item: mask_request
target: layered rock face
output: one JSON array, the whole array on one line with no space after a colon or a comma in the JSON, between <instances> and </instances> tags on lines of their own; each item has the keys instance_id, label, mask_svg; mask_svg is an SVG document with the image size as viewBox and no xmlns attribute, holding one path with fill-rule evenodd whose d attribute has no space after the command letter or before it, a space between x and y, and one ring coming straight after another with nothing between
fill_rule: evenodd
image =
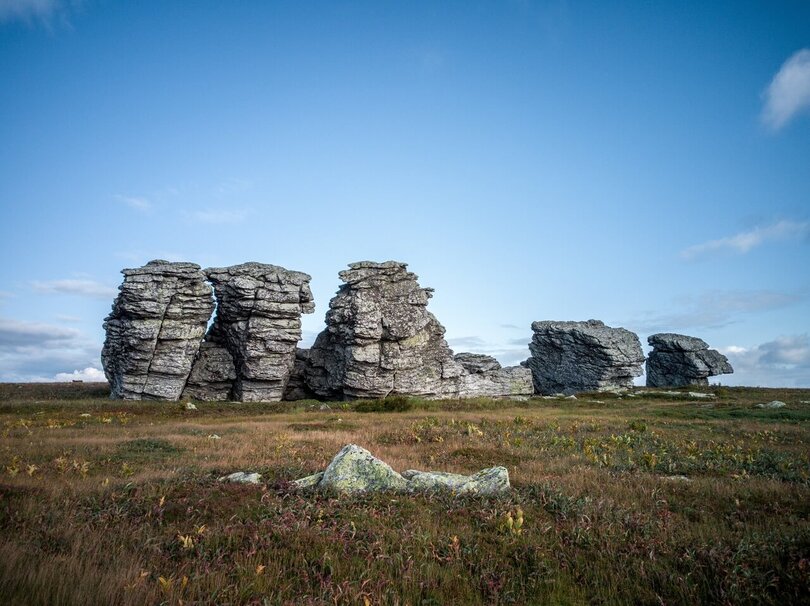
<instances>
[{"instance_id":1,"label":"layered rock face","mask_svg":"<svg viewBox=\"0 0 810 606\"><path fill-rule=\"evenodd\" d=\"M597 320L589 320L585 322L568 322L546 321L532 323L533 336L529 348L532 356L524 363L532 372L535 391L540 394L569 393L632 386L633 378L642 374L641 365L644 360L639 339L636 334L623 328L612 328Z\"/></svg>"},{"instance_id":2,"label":"layered rock face","mask_svg":"<svg viewBox=\"0 0 810 606\"><path fill-rule=\"evenodd\" d=\"M733 369L727 358L716 350L710 349L706 342L698 338L672 333L660 333L648 337L648 342L653 348L646 362L646 386L651 387L676 387L692 385L708 385L708 376L733 373Z\"/></svg>"},{"instance_id":3,"label":"layered rock face","mask_svg":"<svg viewBox=\"0 0 810 606\"><path fill-rule=\"evenodd\" d=\"M246 263L230 267L205 269L205 274L213 285L217 301L216 317L207 341L210 345L205 349L195 365L195 373L200 365L200 376L208 369L214 371L205 380L217 379L226 381L230 370L224 350L231 356L235 374L231 396L238 401L276 401L281 399L295 362L296 346L301 337L301 314L314 312L314 303L309 284L311 277L305 273L287 270L279 266L256 263Z\"/></svg>"},{"instance_id":4,"label":"layered rock face","mask_svg":"<svg viewBox=\"0 0 810 606\"><path fill-rule=\"evenodd\" d=\"M533 385L531 372L527 367L517 366L502 368L499 362L493 357L481 354L459 353L454 356L454 360L461 365L464 371L458 378L458 397L466 398L488 396L499 396L507 395L516 396L533 394Z\"/></svg>"},{"instance_id":5,"label":"layered rock face","mask_svg":"<svg viewBox=\"0 0 810 606\"><path fill-rule=\"evenodd\" d=\"M339 274L344 283L330 303L330 308L326 315L327 328L319 335L309 354L302 354L306 386L316 396L326 398L379 398L394 394L410 395L428 398L518 395L531 394L528 376L524 369L501 369L490 364L471 373L462 362L456 360L443 337L445 330L435 317L426 308L433 291L419 286L416 275L408 271L405 263L390 261L382 263L365 261L352 264Z\"/></svg>"},{"instance_id":6,"label":"layered rock face","mask_svg":"<svg viewBox=\"0 0 810 606\"><path fill-rule=\"evenodd\" d=\"M190 263L172 263L160 260L155 260L140 268L123 270L124 280L110 314L104 321L106 337L101 356L105 374L110 384L112 397L126 399L178 399L182 393L214 307L211 289L198 265Z\"/></svg>"}]
</instances>

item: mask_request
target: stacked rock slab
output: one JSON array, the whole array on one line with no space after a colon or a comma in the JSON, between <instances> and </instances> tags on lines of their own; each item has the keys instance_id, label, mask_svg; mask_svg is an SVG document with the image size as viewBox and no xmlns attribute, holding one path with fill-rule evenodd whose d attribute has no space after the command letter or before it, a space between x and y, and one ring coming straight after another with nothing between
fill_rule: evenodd
<instances>
[{"instance_id":1,"label":"stacked rock slab","mask_svg":"<svg viewBox=\"0 0 810 606\"><path fill-rule=\"evenodd\" d=\"M154 260L139 268L123 270L124 280L110 314L104 321L106 337L101 356L105 374L111 386L111 397L126 399L178 399L182 393L214 307L211 289L198 265L190 263L173 263L161 260Z\"/></svg>"},{"instance_id":2,"label":"stacked rock slab","mask_svg":"<svg viewBox=\"0 0 810 606\"><path fill-rule=\"evenodd\" d=\"M491 368L484 373L490 377L489 381L465 378L472 374L456 359L444 339L444 328L426 308L434 290L420 287L415 274L407 271L407 264L394 261L381 263L364 261L348 265L349 269L338 274L344 283L330 303L330 308L326 315L326 328L318 337L308 354L301 354L307 389L320 398L379 398L396 394L432 398L517 395L531 394L528 375L523 369Z\"/></svg>"},{"instance_id":3,"label":"stacked rock slab","mask_svg":"<svg viewBox=\"0 0 810 606\"><path fill-rule=\"evenodd\" d=\"M464 371L458 378L458 397L466 398L486 396L501 396L505 395L518 396L524 395L529 397L533 392L532 374L530 370L522 366L518 366L502 368L499 362L493 357L481 354L465 353L454 355L454 360L461 365Z\"/></svg>"},{"instance_id":4,"label":"stacked rock slab","mask_svg":"<svg viewBox=\"0 0 810 606\"><path fill-rule=\"evenodd\" d=\"M644 359L639 340L637 335L623 328L612 328L597 320L582 322L541 321L532 323L533 336L529 348L532 356L524 363L532 372L535 391L539 394L572 393L632 386L633 378L642 374L641 365Z\"/></svg>"},{"instance_id":5,"label":"stacked rock slab","mask_svg":"<svg viewBox=\"0 0 810 606\"><path fill-rule=\"evenodd\" d=\"M301 337L301 314L314 312L314 303L309 284L311 277L305 273L288 270L278 266L251 262L229 267L205 269L205 274L213 285L217 301L216 319L207 339L210 349L203 349L208 358L198 358L199 365L207 365L211 370L220 369L219 375L213 371L207 379L225 379L231 370L221 349L225 348L232 358L235 374L232 393L233 399L241 401L281 401L295 362L296 346ZM212 356L217 356L217 364L210 364Z\"/></svg>"},{"instance_id":6,"label":"stacked rock slab","mask_svg":"<svg viewBox=\"0 0 810 606\"><path fill-rule=\"evenodd\" d=\"M733 373L733 369L727 358L716 350L710 349L706 342L698 338L672 333L661 333L649 336L647 341L653 348L646 362L646 386L651 387L672 387L708 385L708 376Z\"/></svg>"}]
</instances>

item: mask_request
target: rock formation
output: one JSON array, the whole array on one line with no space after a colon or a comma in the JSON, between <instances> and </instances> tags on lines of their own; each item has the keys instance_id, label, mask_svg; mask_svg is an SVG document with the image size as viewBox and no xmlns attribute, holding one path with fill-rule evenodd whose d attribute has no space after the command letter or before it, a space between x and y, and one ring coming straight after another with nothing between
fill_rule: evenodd
<instances>
[{"instance_id":1,"label":"rock formation","mask_svg":"<svg viewBox=\"0 0 810 606\"><path fill-rule=\"evenodd\" d=\"M199 383L213 395L219 396L221 392L215 386L212 391L208 386L233 382L232 398L241 401L277 401L281 399L294 366L296 347L301 337L301 314L314 312L314 302L309 286L310 276L305 273L287 270L279 266L256 263L247 263L230 267L205 269L205 274L213 285L217 302L216 317L194 369L195 380L194 389L200 390Z\"/></svg>"},{"instance_id":2,"label":"rock formation","mask_svg":"<svg viewBox=\"0 0 810 606\"><path fill-rule=\"evenodd\" d=\"M416 274L408 272L406 264L393 261L378 263L365 261L348 265L351 269L340 272L339 276L345 282L331 301L326 317L327 327L318 337L308 354L300 354L307 388L316 396L324 398L379 398L394 394L410 395L429 398L519 395L531 394L529 374L522 368L503 369L492 359L484 366L455 359L443 336L445 329L426 308L433 289L419 287Z\"/></svg>"},{"instance_id":3,"label":"rock formation","mask_svg":"<svg viewBox=\"0 0 810 606\"><path fill-rule=\"evenodd\" d=\"M153 261L141 268L124 270L125 279L110 315L104 325L107 335L102 354L102 361L112 389L112 397L132 399L148 398L174 400L184 397L208 400L272 401L281 399L294 364L296 347L301 335L300 315L314 310L308 275L272 265L251 263L202 271L196 264ZM215 321L206 335L206 328L214 308L211 285L205 282L210 281L216 294L217 312Z\"/></svg>"},{"instance_id":4,"label":"rock formation","mask_svg":"<svg viewBox=\"0 0 810 606\"><path fill-rule=\"evenodd\" d=\"M529 348L532 356L524 363L532 372L535 392L539 394L571 393L604 389L630 387L634 377L642 375L641 365L644 358L637 335L623 328L612 328L597 320L589 320L585 322L568 322L544 321L532 323L533 336Z\"/></svg>"},{"instance_id":5,"label":"rock formation","mask_svg":"<svg viewBox=\"0 0 810 606\"><path fill-rule=\"evenodd\" d=\"M661 333L648 336L648 342L653 348L646 362L646 386L651 387L676 387L692 385L708 385L708 376L733 373L733 369L725 356L712 349L702 339L673 333Z\"/></svg>"},{"instance_id":6,"label":"rock formation","mask_svg":"<svg viewBox=\"0 0 810 606\"><path fill-rule=\"evenodd\" d=\"M498 495L507 493L511 488L506 467L495 467L481 471L471 476L441 472L428 472L409 470L399 474L386 463L358 445L348 444L341 449L324 471L294 481L293 485L299 489L314 489L353 495L385 491L408 492L441 491L452 492L458 495Z\"/></svg>"},{"instance_id":7,"label":"rock formation","mask_svg":"<svg viewBox=\"0 0 810 606\"><path fill-rule=\"evenodd\" d=\"M155 260L140 268L123 270L124 280L110 314L105 320L106 337L101 356L105 374L110 384L112 397L127 399L178 399L182 393L214 306L211 289L198 265Z\"/></svg>"}]
</instances>

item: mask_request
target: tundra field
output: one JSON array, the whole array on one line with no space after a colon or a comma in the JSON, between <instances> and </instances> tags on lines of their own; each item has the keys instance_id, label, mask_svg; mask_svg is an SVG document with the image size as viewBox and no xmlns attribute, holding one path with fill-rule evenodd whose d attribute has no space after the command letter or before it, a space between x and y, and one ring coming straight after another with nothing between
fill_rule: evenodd
<instances>
[{"instance_id":1,"label":"tundra field","mask_svg":"<svg viewBox=\"0 0 810 606\"><path fill-rule=\"evenodd\" d=\"M272 404L196 403L198 411L187 411L181 403L111 401L105 384L1 384L0 393L0 604L358 604L362 605L531 604L810 604L810 390L711 387L714 397L694 398L685 390L674 396L637 389L631 395L581 394L575 399L428 401L401 398L332 404L325 411L317 401ZM411 468L471 473L497 464L508 467L514 489L508 498L389 494L349 497L290 491L289 481L322 470L345 443L358 443L400 471ZM259 471L262 485L220 484L216 478L234 471ZM758 409L755 403L785 401L784 409Z\"/></svg>"}]
</instances>

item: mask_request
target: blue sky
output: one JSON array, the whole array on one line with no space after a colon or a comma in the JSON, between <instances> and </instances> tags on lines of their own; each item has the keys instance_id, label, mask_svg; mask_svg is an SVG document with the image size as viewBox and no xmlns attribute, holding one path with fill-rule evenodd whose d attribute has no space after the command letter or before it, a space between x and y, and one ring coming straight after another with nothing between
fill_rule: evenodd
<instances>
[{"instance_id":1,"label":"blue sky","mask_svg":"<svg viewBox=\"0 0 810 606\"><path fill-rule=\"evenodd\" d=\"M810 386L810 5L806 2L298 2L152 2L0 0L0 381L98 376L102 326L121 278L119 271L158 258L195 261L205 267L257 260L311 273L317 309L304 319L305 344L315 338L346 263L363 259L407 261L423 285L437 289L430 308L443 324L453 349L491 353L507 364L526 358L532 320L597 318L646 335L664 330L697 335L728 354L738 372L719 378L725 384Z\"/></svg>"}]
</instances>

